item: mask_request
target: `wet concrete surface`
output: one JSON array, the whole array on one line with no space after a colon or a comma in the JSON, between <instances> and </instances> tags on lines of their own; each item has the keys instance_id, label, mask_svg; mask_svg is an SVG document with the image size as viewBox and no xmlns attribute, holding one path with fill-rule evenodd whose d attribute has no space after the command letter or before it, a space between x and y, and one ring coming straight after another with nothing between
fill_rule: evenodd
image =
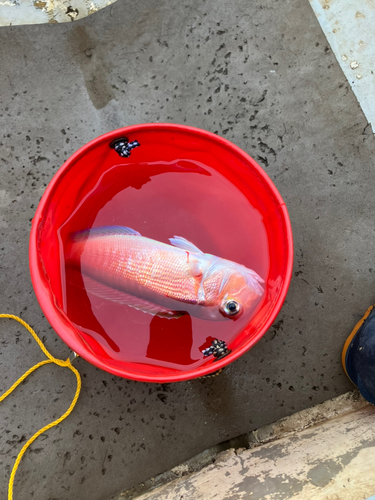
<instances>
[{"instance_id":1,"label":"wet concrete surface","mask_svg":"<svg viewBox=\"0 0 375 500\"><path fill-rule=\"evenodd\" d=\"M28 451L16 476L14 497L18 500L104 500L178 464L217 443L242 434L340 394L352 388L340 366L340 351L347 334L374 298L375 268L372 255L375 242L373 223L375 181L373 176L374 138L307 1L201 2L143 1L131 4L120 0L107 9L73 24L0 28L0 272L1 312L19 314L35 328L54 355L63 359L70 352L45 321L33 293L28 270L28 239L31 220L44 189L63 161L90 139L120 126L153 121L183 123L219 133L251 154L273 179L288 206L295 237L295 269L286 303L272 328L256 346L217 378L167 385L138 383L114 377L78 359L76 365L83 377L83 392L73 413L62 425L38 439ZM27 437L67 409L74 392L75 378L68 370L47 366L34 375L0 406L0 498L5 498L10 471L18 451ZM28 333L8 320L0 320L0 393L7 389L19 375L44 357Z\"/></svg>"}]
</instances>

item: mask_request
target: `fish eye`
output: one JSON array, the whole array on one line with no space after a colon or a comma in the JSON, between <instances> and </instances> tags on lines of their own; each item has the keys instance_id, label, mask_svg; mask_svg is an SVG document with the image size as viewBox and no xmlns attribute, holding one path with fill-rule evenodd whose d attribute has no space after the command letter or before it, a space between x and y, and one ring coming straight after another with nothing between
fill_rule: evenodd
<instances>
[{"instance_id":1,"label":"fish eye","mask_svg":"<svg viewBox=\"0 0 375 500\"><path fill-rule=\"evenodd\" d=\"M231 299L224 302L223 307L223 312L228 316L233 316L237 315L240 311L240 303L235 300Z\"/></svg>"}]
</instances>

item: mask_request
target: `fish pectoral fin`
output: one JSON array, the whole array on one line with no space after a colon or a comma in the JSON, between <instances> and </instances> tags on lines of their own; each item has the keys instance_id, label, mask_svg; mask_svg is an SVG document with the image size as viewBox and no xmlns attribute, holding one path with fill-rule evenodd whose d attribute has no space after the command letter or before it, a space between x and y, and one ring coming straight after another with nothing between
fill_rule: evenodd
<instances>
[{"instance_id":1,"label":"fish pectoral fin","mask_svg":"<svg viewBox=\"0 0 375 500\"><path fill-rule=\"evenodd\" d=\"M185 238L178 236L174 236L173 238L169 238L170 243L174 246L181 249L186 250L186 251L195 253L204 254L199 248Z\"/></svg>"},{"instance_id":2,"label":"fish pectoral fin","mask_svg":"<svg viewBox=\"0 0 375 500\"><path fill-rule=\"evenodd\" d=\"M188 256L188 264L189 264L192 276L197 277L202 276L203 272L203 270L201 262L196 257L192 256Z\"/></svg>"},{"instance_id":3,"label":"fish pectoral fin","mask_svg":"<svg viewBox=\"0 0 375 500\"><path fill-rule=\"evenodd\" d=\"M82 275L85 288L87 292L91 294L109 301L127 305L128 306L149 314L170 319L176 319L186 314L182 311L174 311L162 306L113 288L99 282L92 278L85 275Z\"/></svg>"},{"instance_id":4,"label":"fish pectoral fin","mask_svg":"<svg viewBox=\"0 0 375 500\"><path fill-rule=\"evenodd\" d=\"M139 232L127 227L123 226L104 226L102 227L98 227L74 233L73 238L76 241L82 240L86 239L90 237L98 237L119 235L142 236Z\"/></svg>"}]
</instances>

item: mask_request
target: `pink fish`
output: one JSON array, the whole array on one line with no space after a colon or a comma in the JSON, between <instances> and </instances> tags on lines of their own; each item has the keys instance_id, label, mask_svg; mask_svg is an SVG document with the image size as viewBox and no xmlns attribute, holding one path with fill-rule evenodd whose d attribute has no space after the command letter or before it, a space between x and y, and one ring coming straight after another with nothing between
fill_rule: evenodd
<instances>
[{"instance_id":1,"label":"pink fish","mask_svg":"<svg viewBox=\"0 0 375 500\"><path fill-rule=\"evenodd\" d=\"M144 237L132 229L118 226L96 228L75 234L68 259L72 264L80 268L86 290L94 295L132 307L152 314L169 318L178 317L185 313L201 318L214 320L235 319L252 310L263 294L264 290L260 283L264 282L257 273L240 264L212 255L204 253L192 243L181 237L175 236L169 240L171 245Z\"/></svg>"}]
</instances>

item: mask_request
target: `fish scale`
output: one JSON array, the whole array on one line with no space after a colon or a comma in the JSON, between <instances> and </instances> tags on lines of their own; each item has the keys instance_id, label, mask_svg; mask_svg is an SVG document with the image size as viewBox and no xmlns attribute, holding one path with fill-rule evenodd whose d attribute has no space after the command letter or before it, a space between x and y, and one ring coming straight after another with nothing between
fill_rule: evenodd
<instances>
[{"instance_id":1,"label":"fish scale","mask_svg":"<svg viewBox=\"0 0 375 500\"><path fill-rule=\"evenodd\" d=\"M114 235L90 238L79 244L82 246L81 263L82 271L107 284L126 291L130 293L140 286L147 288L151 291L176 300L192 303L197 301L197 296L200 280L191 275L191 268L187 260L187 252L143 237Z\"/></svg>"}]
</instances>

